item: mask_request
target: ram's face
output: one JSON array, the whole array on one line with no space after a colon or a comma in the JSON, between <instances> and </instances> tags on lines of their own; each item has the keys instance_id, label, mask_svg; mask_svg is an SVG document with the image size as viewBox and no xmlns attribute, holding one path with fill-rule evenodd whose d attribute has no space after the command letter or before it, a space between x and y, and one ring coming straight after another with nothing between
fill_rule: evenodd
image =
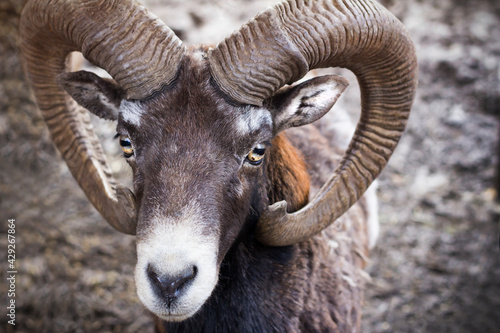
<instances>
[{"instance_id":1,"label":"ram's face","mask_svg":"<svg viewBox=\"0 0 500 333\"><path fill-rule=\"evenodd\" d=\"M136 285L139 297L146 307L162 319L173 321L180 321L193 315L206 301L217 284L220 264L225 254L240 232L250 212L251 201L265 202L265 187L262 168L266 146L272 135L272 123L270 111L263 109L233 107L221 100L215 101L213 88L207 87L209 75L205 77L192 68L189 74L181 75L177 87L160 93L150 100L140 102L122 101L120 105L117 132L126 158L133 170L134 184L138 208Z\"/></svg>"}]
</instances>

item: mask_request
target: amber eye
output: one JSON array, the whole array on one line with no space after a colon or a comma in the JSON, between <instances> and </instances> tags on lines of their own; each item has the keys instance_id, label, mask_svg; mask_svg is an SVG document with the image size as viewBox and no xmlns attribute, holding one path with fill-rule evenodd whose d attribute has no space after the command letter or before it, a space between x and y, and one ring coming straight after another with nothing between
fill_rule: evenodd
<instances>
[{"instance_id":1,"label":"amber eye","mask_svg":"<svg viewBox=\"0 0 500 333\"><path fill-rule=\"evenodd\" d=\"M134 150L132 146L132 144L128 136L124 135L120 135L119 139L120 141L120 146L121 146L124 153L124 155L126 158L130 157L134 154Z\"/></svg>"},{"instance_id":2,"label":"amber eye","mask_svg":"<svg viewBox=\"0 0 500 333\"><path fill-rule=\"evenodd\" d=\"M259 144L247 155L247 159L251 164L255 165L259 165L261 163L262 163L265 152L265 148L266 148L264 144Z\"/></svg>"}]
</instances>

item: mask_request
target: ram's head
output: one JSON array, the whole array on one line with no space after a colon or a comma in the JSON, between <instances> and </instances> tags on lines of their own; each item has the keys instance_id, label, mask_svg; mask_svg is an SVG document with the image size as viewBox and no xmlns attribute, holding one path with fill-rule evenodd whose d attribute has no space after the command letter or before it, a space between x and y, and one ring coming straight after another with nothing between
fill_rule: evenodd
<instances>
[{"instance_id":1,"label":"ram's head","mask_svg":"<svg viewBox=\"0 0 500 333\"><path fill-rule=\"evenodd\" d=\"M185 47L172 31L140 5L130 0L93 0L65 1L31 0L25 8L21 19L22 48L27 72L42 112L57 146L75 178L93 204L114 228L128 234L137 234L137 255L136 280L139 297L150 310L163 319L178 321L193 315L207 300L217 284L220 265L228 250L241 234L252 235L264 246L286 246L305 240L330 225L360 197L386 164L404 129L413 98L416 64L413 47L401 23L379 5L370 1L286 1L264 11L213 49ZM345 79L333 76L317 78L293 87L282 87L300 79L312 68L346 66L358 76L362 95L362 115L350 146L333 176L308 204L307 187L295 202L269 202L266 167L282 154L293 155L295 151L279 152L277 134L290 127L304 125L319 119L330 109L346 86ZM105 161L101 147L88 122L88 114L74 100L99 117L117 121L118 138L133 172L134 192L116 184ZM70 51L81 51L89 61L107 70L114 80L107 80L87 72L67 73L65 62ZM307 178L304 163L293 167ZM300 187L300 177L294 177Z\"/></svg>"}]
</instances>

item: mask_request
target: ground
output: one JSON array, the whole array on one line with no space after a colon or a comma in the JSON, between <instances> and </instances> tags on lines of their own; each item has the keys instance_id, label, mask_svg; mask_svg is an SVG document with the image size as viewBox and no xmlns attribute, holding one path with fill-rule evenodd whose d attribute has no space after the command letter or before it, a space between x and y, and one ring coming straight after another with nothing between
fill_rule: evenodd
<instances>
[{"instance_id":1,"label":"ground","mask_svg":"<svg viewBox=\"0 0 500 333\"><path fill-rule=\"evenodd\" d=\"M408 28L417 47L420 70L420 85L408 129L389 164L381 176L379 186L381 235L367 267L372 279L367 285L363 321L363 332L498 332L500 325L500 261L499 248L500 208L495 202L495 170L497 163L500 102L500 1L420 0L405 1L385 0L383 4L399 17ZM1 306L0 331L13 332L14 327L6 323L5 308L8 301L6 279L7 219L15 219L16 241L16 332L136 332L152 330L152 320L137 298L133 278L135 259L135 242L133 237L120 234L107 225L88 202L52 145L47 130L24 78L18 55L18 17L24 0L0 0L0 234L1 267L0 302ZM147 5L188 43L215 43L272 2L268 0L205 1L149 0ZM121 163L116 143L112 141L113 125L95 120L114 169L122 178L130 176ZM359 109L356 88L353 81L340 107Z\"/></svg>"}]
</instances>

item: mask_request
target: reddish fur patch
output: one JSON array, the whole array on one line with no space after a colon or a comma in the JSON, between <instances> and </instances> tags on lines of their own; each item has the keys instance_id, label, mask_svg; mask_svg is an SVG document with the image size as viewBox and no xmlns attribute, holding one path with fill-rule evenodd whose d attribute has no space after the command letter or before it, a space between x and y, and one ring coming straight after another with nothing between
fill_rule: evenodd
<instances>
[{"instance_id":1,"label":"reddish fur patch","mask_svg":"<svg viewBox=\"0 0 500 333\"><path fill-rule=\"evenodd\" d=\"M295 148L286 137L287 136L283 133L275 137L271 143L270 157L267 165L268 193L270 204L280 201L286 200L288 204L288 212L292 212L298 210L307 204L309 199L310 179L304 159L300 151Z\"/></svg>"}]
</instances>

